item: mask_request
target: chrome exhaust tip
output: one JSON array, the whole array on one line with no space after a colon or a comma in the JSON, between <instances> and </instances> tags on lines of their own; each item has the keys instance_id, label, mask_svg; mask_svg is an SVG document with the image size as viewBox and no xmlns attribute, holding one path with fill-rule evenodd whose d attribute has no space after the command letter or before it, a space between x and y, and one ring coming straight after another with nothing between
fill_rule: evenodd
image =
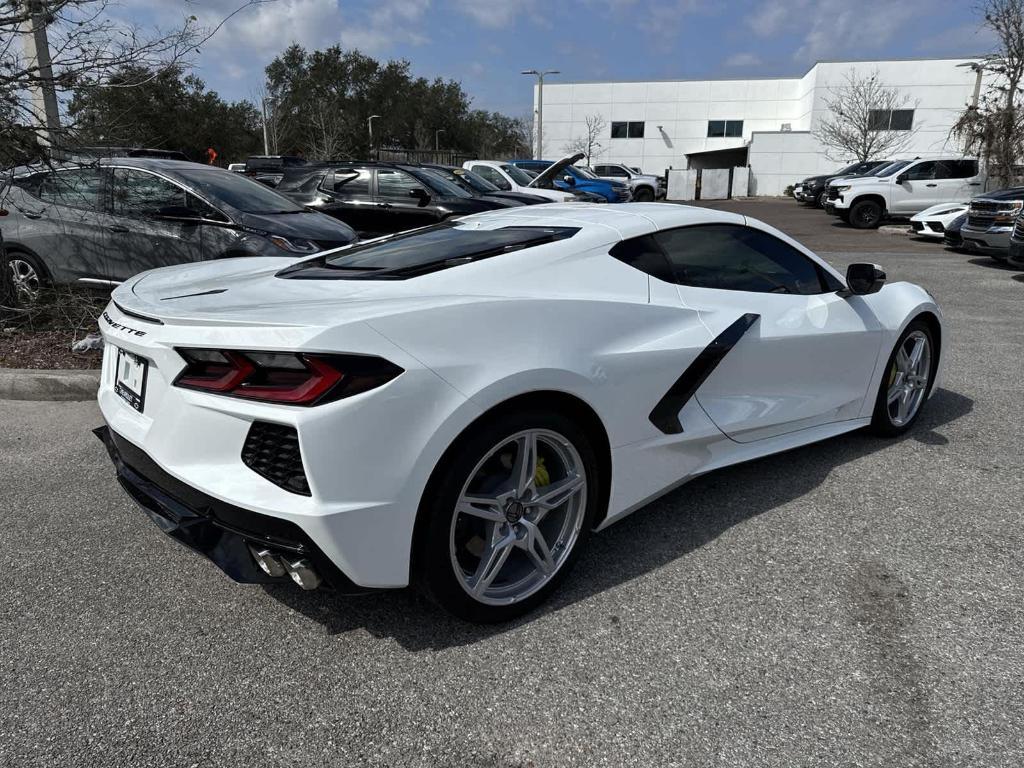
<instances>
[{"instance_id":1,"label":"chrome exhaust tip","mask_svg":"<svg viewBox=\"0 0 1024 768\"><path fill-rule=\"evenodd\" d=\"M277 578L285 575L287 571L280 556L269 549L255 547L250 545L249 549L255 561L261 570L269 576Z\"/></svg>"},{"instance_id":2,"label":"chrome exhaust tip","mask_svg":"<svg viewBox=\"0 0 1024 768\"><path fill-rule=\"evenodd\" d=\"M309 561L304 558L299 558L295 559L283 559L284 567L293 581L304 590L313 590L319 587L322 581L321 577L315 571Z\"/></svg>"}]
</instances>

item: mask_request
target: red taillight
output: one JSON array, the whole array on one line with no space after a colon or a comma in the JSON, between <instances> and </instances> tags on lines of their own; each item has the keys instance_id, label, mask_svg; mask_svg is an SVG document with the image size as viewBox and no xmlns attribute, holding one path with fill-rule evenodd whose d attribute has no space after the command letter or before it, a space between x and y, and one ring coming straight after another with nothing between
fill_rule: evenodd
<instances>
[{"instance_id":1,"label":"red taillight","mask_svg":"<svg viewBox=\"0 0 1024 768\"><path fill-rule=\"evenodd\" d=\"M175 386L267 402L307 406L351 396L383 384L401 374L404 370L378 357L355 355L317 355L313 354L178 348L178 352L186 362L186 367L175 380Z\"/></svg>"}]
</instances>

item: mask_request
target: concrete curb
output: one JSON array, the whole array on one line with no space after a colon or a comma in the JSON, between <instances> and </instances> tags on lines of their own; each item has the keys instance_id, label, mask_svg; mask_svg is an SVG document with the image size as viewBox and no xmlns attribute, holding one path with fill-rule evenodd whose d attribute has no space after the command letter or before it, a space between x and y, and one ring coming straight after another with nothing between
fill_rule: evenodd
<instances>
[{"instance_id":1,"label":"concrete curb","mask_svg":"<svg viewBox=\"0 0 1024 768\"><path fill-rule=\"evenodd\" d=\"M13 369L0 368L0 399L28 401L82 401L95 400L100 378L100 370L59 370Z\"/></svg>"},{"instance_id":2,"label":"concrete curb","mask_svg":"<svg viewBox=\"0 0 1024 768\"><path fill-rule=\"evenodd\" d=\"M887 225L879 227L877 231L882 234L897 236L907 235L910 229L909 225Z\"/></svg>"}]
</instances>

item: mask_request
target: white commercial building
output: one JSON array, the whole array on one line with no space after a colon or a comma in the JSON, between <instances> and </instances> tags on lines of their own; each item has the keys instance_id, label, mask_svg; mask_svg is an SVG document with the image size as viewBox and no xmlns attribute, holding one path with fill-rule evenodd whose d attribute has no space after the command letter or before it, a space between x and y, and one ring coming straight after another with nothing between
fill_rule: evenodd
<instances>
[{"instance_id":1,"label":"white commercial building","mask_svg":"<svg viewBox=\"0 0 1024 768\"><path fill-rule=\"evenodd\" d=\"M543 158L564 156L568 143L585 134L587 116L599 115L606 121L600 154L591 163L614 162L641 167L644 172L661 174L670 168L716 168L749 166L748 193L754 195L781 195L787 186L806 176L829 172L853 158L833 155L830 159L811 132L828 112L825 103L831 91L843 85L851 70L857 78L878 72L879 82L907 94L912 113L891 114L892 125L913 127L913 136L898 157L958 154L950 135L951 126L973 97L977 75L967 64L970 59L925 59L833 62L817 62L804 76L789 78L564 83L547 79L543 95Z\"/></svg>"}]
</instances>

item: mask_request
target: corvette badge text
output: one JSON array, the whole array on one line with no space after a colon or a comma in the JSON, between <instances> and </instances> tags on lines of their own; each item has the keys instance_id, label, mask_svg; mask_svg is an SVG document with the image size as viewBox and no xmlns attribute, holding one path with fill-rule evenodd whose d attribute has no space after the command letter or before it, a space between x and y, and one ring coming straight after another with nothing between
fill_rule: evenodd
<instances>
[{"instance_id":1,"label":"corvette badge text","mask_svg":"<svg viewBox=\"0 0 1024 768\"><path fill-rule=\"evenodd\" d=\"M112 320L105 310L102 314L103 319L114 329L122 331L140 337L145 336L146 332L135 329L118 323Z\"/></svg>"}]
</instances>

